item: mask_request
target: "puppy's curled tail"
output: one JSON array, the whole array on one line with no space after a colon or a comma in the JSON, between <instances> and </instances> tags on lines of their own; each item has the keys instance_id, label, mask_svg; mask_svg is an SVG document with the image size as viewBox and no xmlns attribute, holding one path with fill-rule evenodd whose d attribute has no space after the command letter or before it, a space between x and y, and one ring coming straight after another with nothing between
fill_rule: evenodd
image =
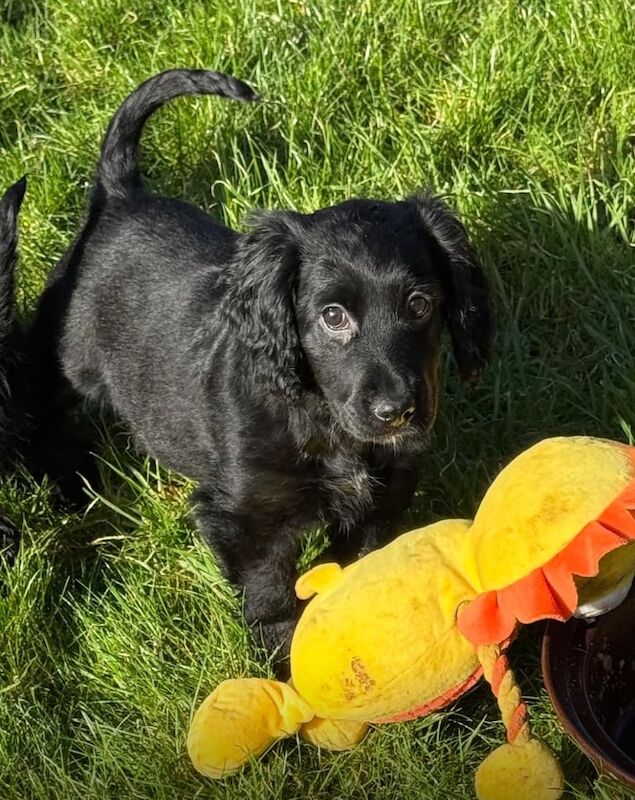
<instances>
[{"instance_id":1,"label":"puppy's curled tail","mask_svg":"<svg viewBox=\"0 0 635 800\"><path fill-rule=\"evenodd\" d=\"M175 69L166 71L150 78L129 95L112 118L103 142L101 154L97 169L93 202L97 202L105 197L125 197L133 190L141 186L141 179L137 162L137 149L144 124L153 113L170 100L184 95L215 95L245 102L255 101L259 98L255 91L245 83L231 76L208 70Z\"/></svg>"},{"instance_id":2,"label":"puppy's curled tail","mask_svg":"<svg viewBox=\"0 0 635 800\"><path fill-rule=\"evenodd\" d=\"M13 318L14 290L14 270L17 253L17 228L18 214L25 194L27 182L25 176L9 188L0 199L0 335L8 333L10 324Z\"/></svg>"}]
</instances>

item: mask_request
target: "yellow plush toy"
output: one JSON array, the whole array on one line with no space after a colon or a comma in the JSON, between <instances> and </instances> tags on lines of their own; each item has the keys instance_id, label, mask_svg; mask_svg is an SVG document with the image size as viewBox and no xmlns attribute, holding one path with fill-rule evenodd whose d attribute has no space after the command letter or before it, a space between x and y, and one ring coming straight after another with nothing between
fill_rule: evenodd
<instances>
[{"instance_id":1,"label":"yellow plush toy","mask_svg":"<svg viewBox=\"0 0 635 800\"><path fill-rule=\"evenodd\" d=\"M476 794L480 800L557 800L563 792L563 777L553 753L531 735L525 707L504 652L518 625L544 619L565 620L578 611L595 615L620 602L635 571L635 448L599 439L576 437L547 439L520 455L501 472L483 499L474 521L446 520L406 534L344 569L334 564L319 565L299 579L295 590L300 598L312 597L297 626L291 648L291 683L254 679L228 680L216 688L195 713L188 737L188 750L195 768L214 779L230 774L266 750L277 740L297 733L318 746L338 750L351 748L363 738L368 724L410 719L448 705L484 676L496 694L509 741L492 753L476 771Z\"/></svg>"}]
</instances>

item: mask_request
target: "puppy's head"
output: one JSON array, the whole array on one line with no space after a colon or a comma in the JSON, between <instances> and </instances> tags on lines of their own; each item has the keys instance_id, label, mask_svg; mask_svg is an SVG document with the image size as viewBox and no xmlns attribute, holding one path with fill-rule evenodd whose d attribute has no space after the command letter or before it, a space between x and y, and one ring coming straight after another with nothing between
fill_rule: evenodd
<instances>
[{"instance_id":1,"label":"puppy's head","mask_svg":"<svg viewBox=\"0 0 635 800\"><path fill-rule=\"evenodd\" d=\"M492 328L489 295L485 278L463 227L439 199L424 197L394 203L354 200L308 215L277 213L263 215L242 243L239 254L241 289L251 311L251 330L246 332L254 357L254 368L273 391L283 393L294 402L305 382L310 381L323 396L336 422L359 441L396 444L401 440L424 437L434 421L437 407L440 336L445 323L449 327L456 361L464 377L476 377L489 356Z\"/></svg>"}]
</instances>

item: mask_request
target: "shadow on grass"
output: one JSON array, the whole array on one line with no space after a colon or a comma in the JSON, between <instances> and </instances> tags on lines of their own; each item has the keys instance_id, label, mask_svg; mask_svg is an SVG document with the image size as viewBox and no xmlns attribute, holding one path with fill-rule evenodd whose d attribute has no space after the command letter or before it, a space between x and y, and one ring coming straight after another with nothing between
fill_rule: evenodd
<instances>
[{"instance_id":1,"label":"shadow on grass","mask_svg":"<svg viewBox=\"0 0 635 800\"><path fill-rule=\"evenodd\" d=\"M635 327L632 323L632 310L635 299L635 250L617 230L607 224L602 227L592 218L599 215L601 200L591 199L587 207L576 208L547 195L533 199L528 195L510 195L483 209L479 217L487 222L487 231L477 232L477 244L487 264L496 295L497 335L495 359L476 387L460 386L448 356L445 388L433 447L424 459L421 492L410 519L418 524L432 518L473 515L481 496L502 466L520 451L548 436L582 434L623 440L634 423L635 375L632 355L635 351Z\"/></svg>"},{"instance_id":2,"label":"shadow on grass","mask_svg":"<svg viewBox=\"0 0 635 800\"><path fill-rule=\"evenodd\" d=\"M22 27L31 17L41 12L43 4L40 0L0 0L0 23L17 29Z\"/></svg>"}]
</instances>

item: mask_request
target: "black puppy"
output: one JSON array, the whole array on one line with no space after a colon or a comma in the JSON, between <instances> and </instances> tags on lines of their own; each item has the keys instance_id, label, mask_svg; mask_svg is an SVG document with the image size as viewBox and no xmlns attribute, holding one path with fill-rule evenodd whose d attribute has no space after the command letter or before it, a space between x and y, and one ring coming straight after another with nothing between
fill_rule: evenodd
<instances>
[{"instance_id":1,"label":"black puppy","mask_svg":"<svg viewBox=\"0 0 635 800\"><path fill-rule=\"evenodd\" d=\"M0 200L0 472L4 474L13 462L13 458L24 442L25 428L24 406L25 402L24 357L24 343L22 331L16 320L14 297L14 274L17 252L17 226L18 216L26 188L26 179L22 178L7 190ZM12 565L19 547L20 535L14 524L5 515L0 515L0 554L7 565Z\"/></svg>"},{"instance_id":2,"label":"black puppy","mask_svg":"<svg viewBox=\"0 0 635 800\"><path fill-rule=\"evenodd\" d=\"M248 102L257 97L242 81L210 71L173 70L149 79L122 104L106 134L83 230L52 275L40 304L34 334L44 370L49 366L44 437L64 429L50 416L51 402L72 388L83 398L108 405L127 423L139 447L164 464L200 482L193 498L202 535L219 558L228 577L244 590L246 620L260 624L265 645L285 649L298 611L293 588L300 533L322 521L329 525L336 557L345 560L385 542L396 533L401 514L411 499L416 480L414 457L425 447L436 413L440 334L447 322L461 373L473 377L484 366L490 346L491 324L487 284L463 227L439 200L421 196L394 203L356 199L310 214L274 211L257 216L249 233L236 234L193 206L144 191L135 156L143 124L163 103L180 95L214 94Z\"/></svg>"}]
</instances>

